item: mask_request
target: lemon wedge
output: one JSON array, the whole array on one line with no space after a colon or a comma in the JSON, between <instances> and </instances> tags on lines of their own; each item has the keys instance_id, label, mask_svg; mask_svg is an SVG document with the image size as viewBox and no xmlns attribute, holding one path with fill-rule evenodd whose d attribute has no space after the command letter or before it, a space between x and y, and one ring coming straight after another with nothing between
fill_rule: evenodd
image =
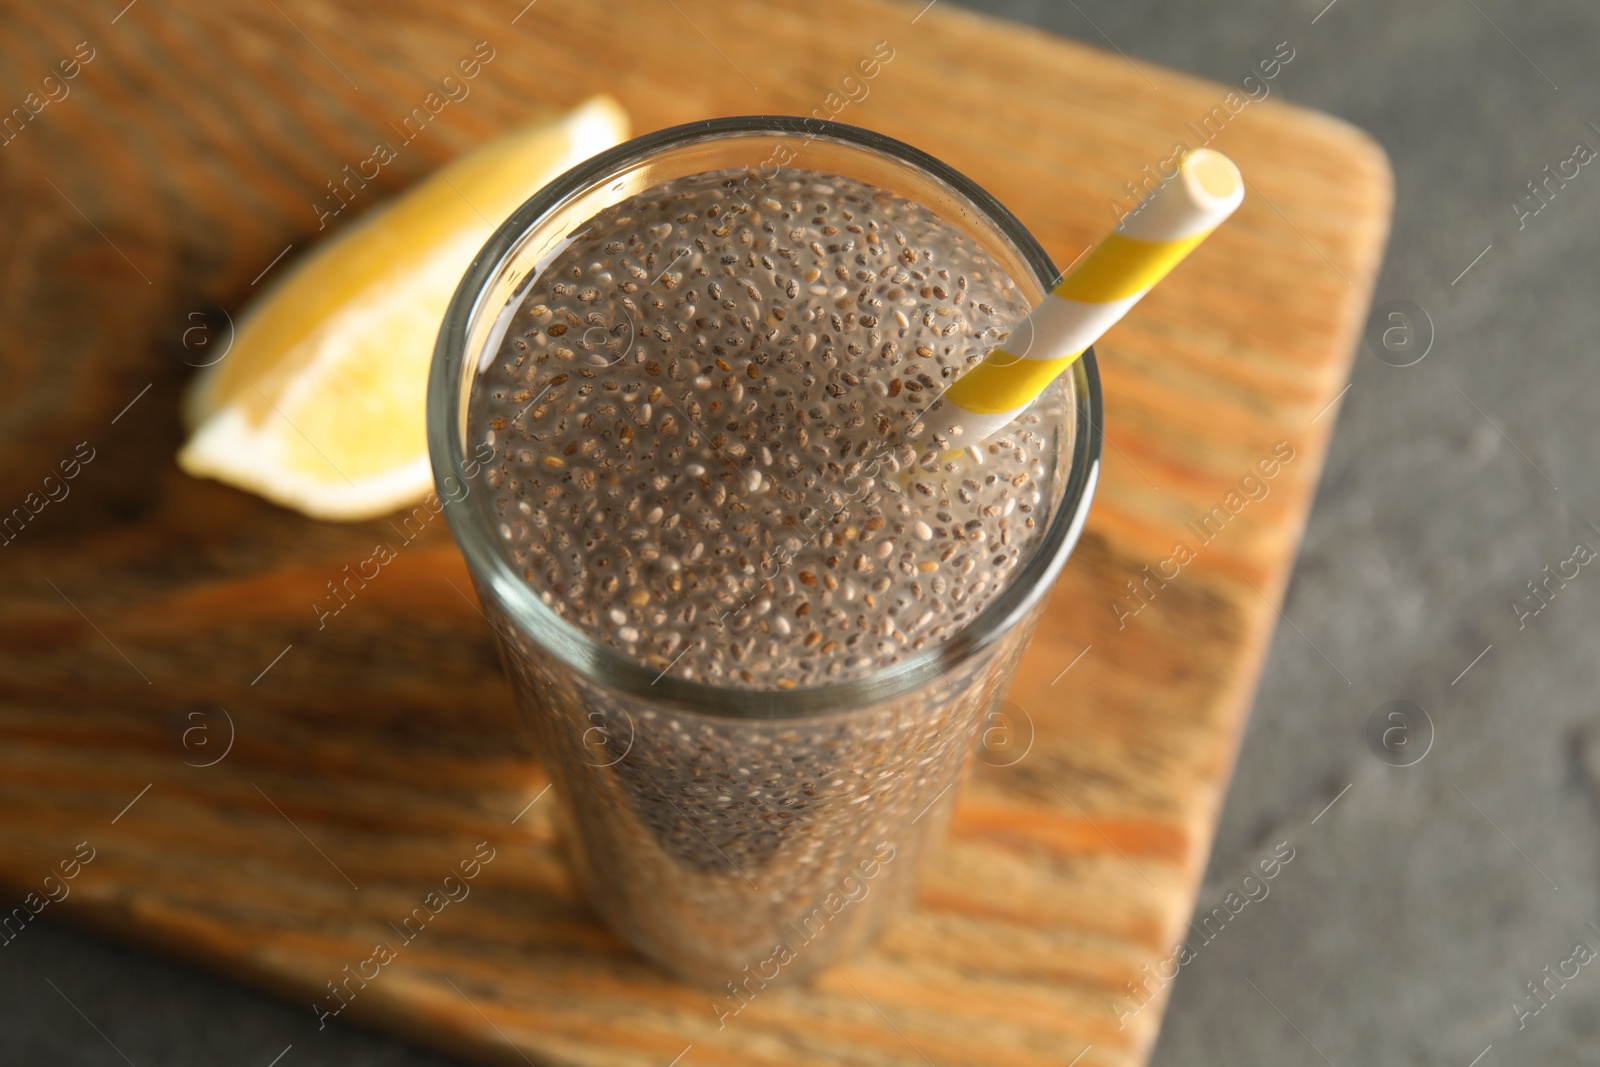
<instances>
[{"instance_id":1,"label":"lemon wedge","mask_svg":"<svg viewBox=\"0 0 1600 1067\"><path fill-rule=\"evenodd\" d=\"M444 313L462 275L495 228L532 194L566 170L627 137L627 117L617 103L598 96L560 118L518 129L460 158L324 244L247 310L224 357L198 374L183 401L190 437L178 454L178 465L190 475L215 478L319 519L350 521L374 517L423 499L432 487L425 436L425 394L432 353Z\"/></svg>"}]
</instances>

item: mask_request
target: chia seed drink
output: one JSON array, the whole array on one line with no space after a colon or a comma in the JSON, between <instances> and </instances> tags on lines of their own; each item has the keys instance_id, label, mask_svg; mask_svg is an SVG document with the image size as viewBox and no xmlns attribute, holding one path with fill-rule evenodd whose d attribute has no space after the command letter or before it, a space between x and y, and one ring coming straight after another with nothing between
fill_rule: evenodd
<instances>
[{"instance_id":1,"label":"chia seed drink","mask_svg":"<svg viewBox=\"0 0 1600 1067\"><path fill-rule=\"evenodd\" d=\"M974 650L969 632L1033 559L1063 498L1076 421L1059 389L991 440L956 454L928 437L921 418L952 379L1002 341L1027 312L1029 296L979 242L923 204L840 173L775 165L752 192L747 167L690 171L621 198L578 221L511 293L465 387L464 448L483 462L472 487L496 569L538 606L539 629L505 607L506 593L474 571L530 727L554 784L578 873L599 913L624 937L679 974L722 990L712 1009L724 1023L770 982L807 974L868 940L908 897L919 857L944 823L980 721L1001 697L1037 613L1038 597ZM608 669L574 670L562 646L574 646ZM916 685L874 686L898 673ZM715 690L717 709L694 700Z\"/></svg>"},{"instance_id":2,"label":"chia seed drink","mask_svg":"<svg viewBox=\"0 0 1600 1067\"><path fill-rule=\"evenodd\" d=\"M493 363L480 375L468 413L468 439L494 450L486 472L501 519L501 544L545 605L592 638L647 666L718 686L785 689L862 676L950 636L989 602L1041 530L1035 516L1054 467L1055 427L1038 412L970 457L922 462L920 416L955 375L997 345L1027 312L1012 281L973 242L921 206L834 175L784 169L753 204L741 199L738 172L711 172L660 185L599 214L528 290Z\"/></svg>"}]
</instances>

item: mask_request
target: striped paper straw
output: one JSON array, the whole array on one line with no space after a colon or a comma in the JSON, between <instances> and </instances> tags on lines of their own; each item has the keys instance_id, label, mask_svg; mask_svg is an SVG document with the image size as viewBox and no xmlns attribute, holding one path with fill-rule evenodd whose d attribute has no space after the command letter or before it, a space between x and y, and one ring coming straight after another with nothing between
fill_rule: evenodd
<instances>
[{"instance_id":1,"label":"striped paper straw","mask_svg":"<svg viewBox=\"0 0 1600 1067\"><path fill-rule=\"evenodd\" d=\"M925 417L935 445L952 450L982 441L1018 417L1061 374L1239 206L1244 194L1243 180L1236 166L1226 156L1204 147L1185 155L1175 176L1157 189L1047 295L1001 346L955 380Z\"/></svg>"}]
</instances>

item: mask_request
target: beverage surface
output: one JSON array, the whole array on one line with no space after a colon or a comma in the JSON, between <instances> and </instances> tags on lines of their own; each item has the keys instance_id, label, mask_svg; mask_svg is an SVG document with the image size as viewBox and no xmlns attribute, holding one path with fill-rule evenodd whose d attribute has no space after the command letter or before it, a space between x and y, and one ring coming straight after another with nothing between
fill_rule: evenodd
<instances>
[{"instance_id":1,"label":"beverage surface","mask_svg":"<svg viewBox=\"0 0 1600 1067\"><path fill-rule=\"evenodd\" d=\"M730 688L789 689L857 678L947 639L992 601L1035 547L1055 498L1059 418L1043 405L973 450L942 458L924 437L920 417L957 374L998 344L1028 311L1015 284L973 241L918 204L837 176L786 168L756 194L739 186L746 172L709 172L657 186L609 208L590 221L530 283L496 353L476 380L468 414L469 453L482 442L494 449L485 474L498 514L501 549L545 604L592 639L654 670Z\"/></svg>"}]
</instances>

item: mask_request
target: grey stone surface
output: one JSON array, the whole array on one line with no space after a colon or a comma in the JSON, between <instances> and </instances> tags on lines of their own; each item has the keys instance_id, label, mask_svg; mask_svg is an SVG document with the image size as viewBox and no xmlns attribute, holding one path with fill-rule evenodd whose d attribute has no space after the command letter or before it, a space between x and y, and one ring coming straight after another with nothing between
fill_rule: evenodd
<instances>
[{"instance_id":1,"label":"grey stone surface","mask_svg":"<svg viewBox=\"0 0 1600 1067\"><path fill-rule=\"evenodd\" d=\"M1600 478L1592 461L1600 377L1590 371L1600 310L1595 294L1600 175L1588 167L1520 230L1509 203L1544 166L1566 159L1578 139L1600 149L1600 9L1575 3L1450 0L1211 3L1003 0L974 6L1149 61L1232 82L1285 39L1298 54L1274 85L1277 95L1339 115L1373 132L1391 154L1398 184L1395 229L1376 300L1410 300L1429 314L1438 334L1426 359L1405 368L1360 355L1287 603L1251 720L1199 903L1203 916L1282 840L1296 858L1178 974L1156 1065L1398 1064L1480 1066L1595 1062L1600 1017L1600 960L1583 968L1520 1028L1511 1004L1583 942L1600 950L1600 655L1600 566L1586 566L1521 630L1511 605L1545 566L1567 560L1580 540L1600 549ZM114 1064L138 1064L267 1063L292 1043L282 1065L445 1063L397 1042L340 1026L318 1034L309 1012L41 923L0 955L0 1063ZM1393 699L1413 700L1432 719L1433 745L1419 762L1398 768L1368 747L1367 720Z\"/></svg>"}]
</instances>

